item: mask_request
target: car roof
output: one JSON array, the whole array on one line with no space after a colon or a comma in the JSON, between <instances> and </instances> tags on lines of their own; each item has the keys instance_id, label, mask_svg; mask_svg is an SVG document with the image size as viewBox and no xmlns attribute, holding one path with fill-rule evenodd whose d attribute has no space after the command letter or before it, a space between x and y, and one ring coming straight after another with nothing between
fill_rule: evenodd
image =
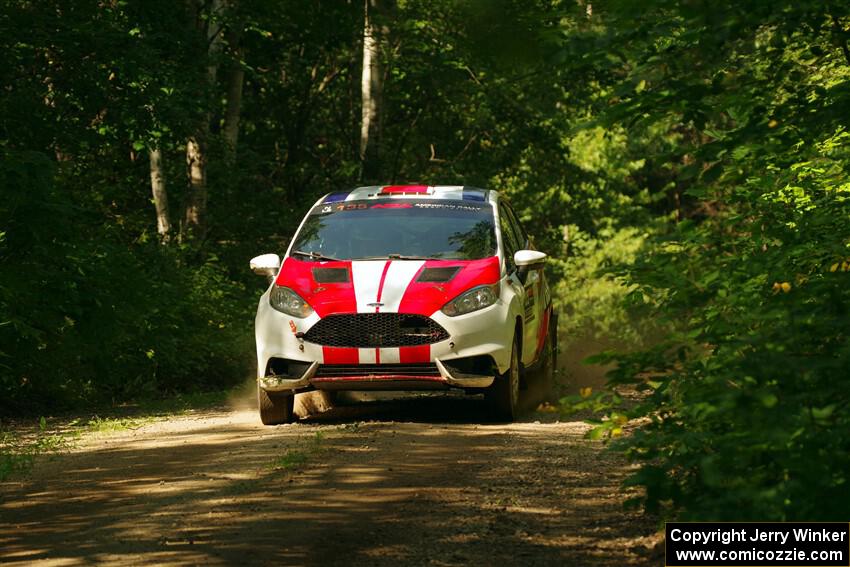
<instances>
[{"instance_id":1,"label":"car roof","mask_svg":"<svg viewBox=\"0 0 850 567\"><path fill-rule=\"evenodd\" d=\"M373 186L359 187L351 190L331 193L323 197L319 202L319 204L345 201L387 198L421 198L428 199L473 201L484 202L494 202L496 195L495 191L469 186L458 185L454 186L442 185L433 186L425 185L387 185L385 186Z\"/></svg>"}]
</instances>

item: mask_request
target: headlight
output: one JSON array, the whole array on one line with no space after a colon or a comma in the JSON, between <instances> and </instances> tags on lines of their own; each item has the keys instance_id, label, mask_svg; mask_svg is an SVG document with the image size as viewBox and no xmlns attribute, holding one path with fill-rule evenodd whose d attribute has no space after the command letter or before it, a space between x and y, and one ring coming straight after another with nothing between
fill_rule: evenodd
<instances>
[{"instance_id":1,"label":"headlight","mask_svg":"<svg viewBox=\"0 0 850 567\"><path fill-rule=\"evenodd\" d=\"M476 287L463 293L448 303L442 308L442 312L449 316L457 316L479 310L495 304L499 296L499 283Z\"/></svg>"},{"instance_id":2,"label":"headlight","mask_svg":"<svg viewBox=\"0 0 850 567\"><path fill-rule=\"evenodd\" d=\"M300 318L304 318L313 313L312 307L294 291L286 287L280 286L275 286L270 293L269 302L274 309L283 313Z\"/></svg>"}]
</instances>

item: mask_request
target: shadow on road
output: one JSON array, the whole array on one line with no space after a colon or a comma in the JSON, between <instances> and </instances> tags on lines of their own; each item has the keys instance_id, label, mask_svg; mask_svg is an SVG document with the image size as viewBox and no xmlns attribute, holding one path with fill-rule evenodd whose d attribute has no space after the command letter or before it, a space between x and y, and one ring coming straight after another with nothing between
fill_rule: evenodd
<instances>
[{"instance_id":1,"label":"shadow on road","mask_svg":"<svg viewBox=\"0 0 850 567\"><path fill-rule=\"evenodd\" d=\"M91 441L77 451L38 466L32 478L0 484L0 560L61 565L91 563L186 565L264 564L287 565L625 565L658 563L646 554L655 527L639 514L622 512L617 486L626 470L621 462L582 437L587 427L580 423L536 423L530 418L512 425L486 424L483 400L441 396L360 402L287 426L261 427L253 411L210 413L202 416L180 417L135 431Z\"/></svg>"}]
</instances>

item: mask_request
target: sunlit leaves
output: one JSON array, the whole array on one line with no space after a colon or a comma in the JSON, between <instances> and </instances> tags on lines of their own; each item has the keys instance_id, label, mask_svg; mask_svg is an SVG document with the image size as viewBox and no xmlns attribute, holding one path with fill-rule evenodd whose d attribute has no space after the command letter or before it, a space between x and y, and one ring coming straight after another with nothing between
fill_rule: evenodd
<instances>
[{"instance_id":1,"label":"sunlit leaves","mask_svg":"<svg viewBox=\"0 0 850 567\"><path fill-rule=\"evenodd\" d=\"M650 242L623 273L633 290L631 306L653 305L653 315L672 329L658 347L622 357L611 376L616 385L642 388L647 398L627 415L650 419L639 432L617 445L645 464L631 482L646 489L642 502L652 511L667 510L691 519L839 519L848 505L844 473L848 468L848 395L850 288L845 280L850 234L850 210L846 195L850 157L845 131L850 69L841 51L816 30L829 22L823 3L763 4L748 2L711 6L669 0L635 15L632 2L614 2L597 11L609 26L608 37L634 65L627 66L612 107L597 123L613 127L629 123L632 137L648 123L664 121L680 134L680 147L669 148L658 160L647 160L646 168L668 169L671 179L665 187L680 201L668 234ZM593 435L605 437L616 429L611 419L621 408L599 394L574 402L609 416L595 427ZM850 18L845 6L837 17Z\"/></svg>"}]
</instances>

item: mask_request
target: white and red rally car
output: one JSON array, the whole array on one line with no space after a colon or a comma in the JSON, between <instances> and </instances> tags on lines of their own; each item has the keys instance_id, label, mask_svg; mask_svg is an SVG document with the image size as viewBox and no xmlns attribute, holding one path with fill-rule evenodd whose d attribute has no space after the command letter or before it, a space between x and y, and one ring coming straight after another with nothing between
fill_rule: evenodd
<instances>
[{"instance_id":1,"label":"white and red rally car","mask_svg":"<svg viewBox=\"0 0 850 567\"><path fill-rule=\"evenodd\" d=\"M522 382L535 374L550 381L554 366L557 322L552 310L551 295L542 269L546 254L534 250L510 205L495 191L459 186L375 186L327 195L317 202L302 222L282 262L277 253L259 256L250 261L253 272L273 278L260 300L256 318L259 411L264 425L292 421L294 393L310 390L409 390L458 388L471 393L484 393L497 419L512 420L515 416Z\"/></svg>"}]
</instances>

